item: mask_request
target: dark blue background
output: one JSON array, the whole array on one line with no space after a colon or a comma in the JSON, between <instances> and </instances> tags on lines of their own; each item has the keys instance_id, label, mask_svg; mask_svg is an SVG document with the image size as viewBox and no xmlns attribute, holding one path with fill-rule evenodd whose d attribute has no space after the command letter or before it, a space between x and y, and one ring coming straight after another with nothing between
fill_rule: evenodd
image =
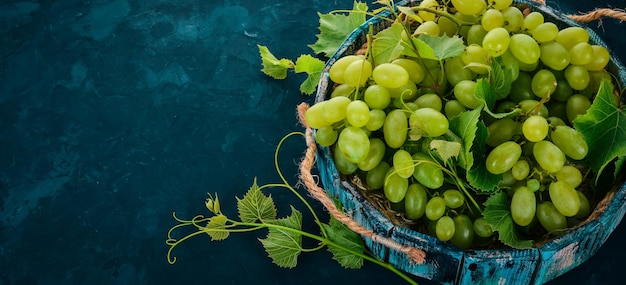
<instances>
[{"instance_id":1,"label":"dark blue background","mask_svg":"<svg viewBox=\"0 0 626 285\"><path fill-rule=\"evenodd\" d=\"M0 1L0 284L289 284L294 282L311 284L402 283L398 277L368 262L361 271L341 269L326 251L302 254L296 269L282 269L272 264L256 239L263 234L232 235L227 241L210 242L207 235L192 239L175 250L178 261L174 266L166 263L166 231L175 224L171 212L185 218L205 212L204 201L207 192L219 192L225 214L236 215L234 196L242 196L257 176L259 185L280 181L273 169L273 152L282 135L300 130L295 115L295 105L313 99L299 94L298 87L303 78L296 76L279 82L262 75L256 44L263 44L280 57L293 58L308 52L317 32L317 13L352 7L352 0L274 1L160 1L97 0L93 1ZM592 259L556 280L552 284L616 284L626 280L621 269L626 229L622 224ZM622 60L626 60L624 26L607 18L597 30ZM291 182L296 183L296 166L305 147L303 140L294 137L287 142L281 156L282 170ZM596 7L626 7L624 0L548 3L567 12L588 11ZM279 215L289 215L288 204L304 209L286 190L278 189L270 191L279 207ZM305 215L305 229L315 229L309 216Z\"/></svg>"}]
</instances>

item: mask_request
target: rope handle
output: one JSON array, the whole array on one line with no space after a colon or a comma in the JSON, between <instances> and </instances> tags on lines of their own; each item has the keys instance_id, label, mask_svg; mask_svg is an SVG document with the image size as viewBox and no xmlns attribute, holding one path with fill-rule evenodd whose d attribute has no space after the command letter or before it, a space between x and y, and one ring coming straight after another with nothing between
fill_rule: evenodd
<instances>
[{"instance_id":1,"label":"rope handle","mask_svg":"<svg viewBox=\"0 0 626 285\"><path fill-rule=\"evenodd\" d=\"M419 264L423 263L425 258L425 252L412 246L404 245L386 237L375 234L374 232L362 226L345 213L337 208L323 188L319 187L311 172L315 161L317 147L314 139L313 130L309 127L304 118L304 114L309 107L307 103L301 103L297 108L300 123L305 127L305 136L307 147L304 157L300 164L300 179L306 187L309 193L325 207L332 216L356 233L368 237L373 241L392 249L406 254L411 262Z\"/></svg>"},{"instance_id":2,"label":"rope handle","mask_svg":"<svg viewBox=\"0 0 626 285\"><path fill-rule=\"evenodd\" d=\"M599 20L604 17L617 19L621 22L626 21L626 12L624 9L614 8L616 9L602 8L597 8L592 11L586 13L582 13L578 15L564 15L567 17L577 22L582 23L588 23L597 20ZM535 2L543 5L547 5L545 0L532 0Z\"/></svg>"}]
</instances>

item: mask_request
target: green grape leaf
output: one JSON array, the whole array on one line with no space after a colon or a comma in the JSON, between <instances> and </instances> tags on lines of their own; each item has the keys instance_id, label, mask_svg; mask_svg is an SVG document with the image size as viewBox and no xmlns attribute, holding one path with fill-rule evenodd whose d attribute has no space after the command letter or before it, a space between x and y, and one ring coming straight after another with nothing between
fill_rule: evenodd
<instances>
[{"instance_id":1,"label":"green grape leaf","mask_svg":"<svg viewBox=\"0 0 626 285\"><path fill-rule=\"evenodd\" d=\"M360 257L345 249L360 253L363 253L365 249L361 237L333 217L332 216L329 224L322 224L327 235L328 239L342 246L340 247L328 245L328 249L333 255L333 259L337 261L342 267L352 269L357 269L362 267L364 262L362 257Z\"/></svg>"},{"instance_id":2,"label":"green grape leaf","mask_svg":"<svg viewBox=\"0 0 626 285\"><path fill-rule=\"evenodd\" d=\"M450 131L456 136L451 138L451 135L446 135L446 139L462 142L463 153L460 155L466 159L459 161L461 167L468 170L473 166L474 158L473 160L472 149L476 138L481 111L482 108L476 108L476 109L464 112L450 119L449 124Z\"/></svg>"},{"instance_id":3,"label":"green grape leaf","mask_svg":"<svg viewBox=\"0 0 626 285\"><path fill-rule=\"evenodd\" d=\"M618 100L613 94L613 87L610 82L605 80L601 84L598 92L591 106L584 115L579 115L573 122L574 127L582 134L588 145L588 153L585 159L586 163L599 175L609 163L626 155L626 114L624 108L619 109Z\"/></svg>"},{"instance_id":4,"label":"green grape leaf","mask_svg":"<svg viewBox=\"0 0 626 285\"><path fill-rule=\"evenodd\" d=\"M302 236L299 232L302 228L302 214L292 206L291 207L292 214L285 218L269 221L265 221L269 224L277 225L285 228L270 227L267 237L264 239L259 239L272 261L280 267L287 268L294 268L297 264L297 259L302 250ZM284 228L294 229L295 231L289 230Z\"/></svg>"},{"instance_id":5,"label":"green grape leaf","mask_svg":"<svg viewBox=\"0 0 626 285\"><path fill-rule=\"evenodd\" d=\"M430 143L431 150L435 150L445 164L450 158L454 157L458 157L461 152L462 148L461 143L453 141L441 140L432 140Z\"/></svg>"},{"instance_id":6,"label":"green grape leaf","mask_svg":"<svg viewBox=\"0 0 626 285\"><path fill-rule=\"evenodd\" d=\"M418 39L427 44L432 50L434 54L434 59L439 60L443 60L448 58L452 58L461 55L465 49L465 45L462 39L456 35L451 37L445 34L441 36L436 36L428 34L423 34L418 36Z\"/></svg>"},{"instance_id":7,"label":"green grape leaf","mask_svg":"<svg viewBox=\"0 0 626 285\"><path fill-rule=\"evenodd\" d=\"M393 23L390 27L383 30L378 33L374 36L374 43L372 46L372 55L376 64L387 63L401 56L404 50L402 38L403 25L399 23Z\"/></svg>"},{"instance_id":8,"label":"green grape leaf","mask_svg":"<svg viewBox=\"0 0 626 285\"><path fill-rule=\"evenodd\" d=\"M467 180L477 193L493 193L499 189L499 185L503 178L503 175L499 174L492 174L487 170L485 161L487 156L486 141L488 137L488 130L486 126L483 122L478 122L477 127L476 136L472 146L473 166L467 173Z\"/></svg>"},{"instance_id":9,"label":"green grape leaf","mask_svg":"<svg viewBox=\"0 0 626 285\"><path fill-rule=\"evenodd\" d=\"M512 76L511 71L506 68L500 57L495 57L492 61L490 78L489 78L491 86L492 86L496 94L496 99L500 99L504 98L509 94L511 90L512 81Z\"/></svg>"},{"instance_id":10,"label":"green grape leaf","mask_svg":"<svg viewBox=\"0 0 626 285\"><path fill-rule=\"evenodd\" d=\"M317 36L317 42L308 46L313 50L315 54L322 54L330 58L339 48L351 32L362 25L366 19L366 12L368 11L368 7L366 3L354 1L353 12L348 13L347 15L331 13L327 14L318 13L319 19L319 33Z\"/></svg>"},{"instance_id":11,"label":"green grape leaf","mask_svg":"<svg viewBox=\"0 0 626 285\"><path fill-rule=\"evenodd\" d=\"M498 236L500 241L507 245L517 249L525 249L532 248L533 242L534 241L525 239L517 230L510 211L510 204L507 193L501 192L491 196L484 204L485 208L483 212L483 216L486 222L490 224L494 230L498 232Z\"/></svg>"},{"instance_id":12,"label":"green grape leaf","mask_svg":"<svg viewBox=\"0 0 626 285\"><path fill-rule=\"evenodd\" d=\"M325 65L323 61L314 57L310 55L302 55L296 60L295 69L295 73L300 73L304 72L308 75L306 79L300 86L300 91L304 94L310 95L314 93L318 84Z\"/></svg>"},{"instance_id":13,"label":"green grape leaf","mask_svg":"<svg viewBox=\"0 0 626 285\"><path fill-rule=\"evenodd\" d=\"M226 228L227 217L221 213L217 215L210 218L208 223L207 223L206 227L202 227L199 229L211 236L212 241L223 240L229 236L229 232L225 230Z\"/></svg>"},{"instance_id":14,"label":"green grape leaf","mask_svg":"<svg viewBox=\"0 0 626 285\"><path fill-rule=\"evenodd\" d=\"M416 14L414 10L409 7L402 6L398 6L396 7L398 11L419 23L423 23L424 21L423 19Z\"/></svg>"},{"instance_id":15,"label":"green grape leaf","mask_svg":"<svg viewBox=\"0 0 626 285\"><path fill-rule=\"evenodd\" d=\"M275 79L286 79L288 69L293 68L294 64L292 60L286 59L277 59L269 50L266 46L261 45L257 45L259 50L262 62L263 68L260 70L267 75Z\"/></svg>"},{"instance_id":16,"label":"green grape leaf","mask_svg":"<svg viewBox=\"0 0 626 285\"><path fill-rule=\"evenodd\" d=\"M264 195L257 185L256 177L251 187L242 199L236 197L239 216L242 222L247 223L253 223L257 221L264 221L276 219L276 208L271 195L268 196Z\"/></svg>"},{"instance_id":17,"label":"green grape leaf","mask_svg":"<svg viewBox=\"0 0 626 285\"><path fill-rule=\"evenodd\" d=\"M483 102L485 106L484 111L494 118L499 119L507 117L514 115L517 115L521 110L517 109L507 113L495 113L494 110L496 102L498 98L498 91L491 86L486 80L482 79L477 80L476 88L474 92L476 97Z\"/></svg>"}]
</instances>

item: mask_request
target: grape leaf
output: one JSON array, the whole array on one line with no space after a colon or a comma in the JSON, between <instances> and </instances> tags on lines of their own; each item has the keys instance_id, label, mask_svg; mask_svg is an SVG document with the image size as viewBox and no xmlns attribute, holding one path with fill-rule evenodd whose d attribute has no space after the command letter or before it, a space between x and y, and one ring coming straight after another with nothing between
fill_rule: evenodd
<instances>
[{"instance_id":1,"label":"grape leaf","mask_svg":"<svg viewBox=\"0 0 626 285\"><path fill-rule=\"evenodd\" d=\"M222 214L218 214L218 215L211 217L209 221L205 227L199 228L210 236L211 236L212 241L220 240L224 240L229 236L229 232L224 230L227 221L227 217Z\"/></svg>"},{"instance_id":2,"label":"grape leaf","mask_svg":"<svg viewBox=\"0 0 626 285\"><path fill-rule=\"evenodd\" d=\"M263 68L260 70L265 74L270 76L275 79L286 79L288 69L293 68L294 64L292 60L286 59L277 59L269 50L266 46L258 45L257 44L262 61Z\"/></svg>"},{"instance_id":3,"label":"grape leaf","mask_svg":"<svg viewBox=\"0 0 626 285\"><path fill-rule=\"evenodd\" d=\"M355 252L362 253L364 252L364 248L363 241L359 235L351 230L346 226L331 216L330 224L322 224L327 235L328 239L342 246ZM337 261L342 266L346 268L355 269L361 268L363 264L363 258L358 256L351 252L339 247L329 245L328 249L333 255L333 259Z\"/></svg>"},{"instance_id":4,"label":"grape leaf","mask_svg":"<svg viewBox=\"0 0 626 285\"><path fill-rule=\"evenodd\" d=\"M330 13L326 14L318 13L319 19L319 33L317 36L317 42L308 46L313 50L315 54L322 54L330 58L339 48L351 32L362 25L366 19L366 12L368 11L368 7L366 3L354 1L353 12L348 13L347 15Z\"/></svg>"},{"instance_id":5,"label":"grape leaf","mask_svg":"<svg viewBox=\"0 0 626 285\"><path fill-rule=\"evenodd\" d=\"M264 239L259 239L272 261L280 267L289 268L294 268L297 264L297 258L302 251L302 235L297 232L282 228L270 227L267 237ZM299 231L302 229L302 214L292 206L291 207L292 214L285 218L270 221L266 221L267 223L293 229Z\"/></svg>"},{"instance_id":6,"label":"grape leaf","mask_svg":"<svg viewBox=\"0 0 626 285\"><path fill-rule=\"evenodd\" d=\"M430 144L430 148L435 150L444 163L447 163L448 160L453 157L458 157L461 151L462 147L461 143L453 141L441 140L432 140Z\"/></svg>"},{"instance_id":7,"label":"grape leaf","mask_svg":"<svg viewBox=\"0 0 626 285\"><path fill-rule=\"evenodd\" d=\"M496 99L501 99L506 97L510 93L512 82L512 75L510 70L506 69L502 61L501 57L493 58L491 68L490 78L489 78L491 86L493 87L496 94Z\"/></svg>"},{"instance_id":8,"label":"grape leaf","mask_svg":"<svg viewBox=\"0 0 626 285\"><path fill-rule=\"evenodd\" d=\"M451 132L461 139L463 147L463 156L465 157L465 161L460 161L460 166L464 169L469 170L473 165L473 161L472 150L474 142L476 138L481 111L482 108L476 108L476 109L464 112L458 116L451 118L449 122L449 128ZM450 138L448 134L447 139L457 140L457 138Z\"/></svg>"},{"instance_id":9,"label":"grape leaf","mask_svg":"<svg viewBox=\"0 0 626 285\"><path fill-rule=\"evenodd\" d=\"M272 198L263 194L256 183L256 177L252 186L244 196L242 199L237 197L237 204L240 220L245 223L253 223L257 221L264 221L276 219L276 208Z\"/></svg>"},{"instance_id":10,"label":"grape leaf","mask_svg":"<svg viewBox=\"0 0 626 285\"><path fill-rule=\"evenodd\" d=\"M510 211L510 204L507 193L501 192L491 196L484 204L486 209L483 212L483 216L486 222L490 224L494 230L498 232L499 240L507 245L517 249L527 249L532 247L534 241L530 240L524 239L517 230Z\"/></svg>"},{"instance_id":11,"label":"grape leaf","mask_svg":"<svg viewBox=\"0 0 626 285\"><path fill-rule=\"evenodd\" d=\"M488 129L482 121L477 124L476 136L471 149L474 163L471 169L467 173L467 180L477 193L493 193L499 189L499 185L503 178L501 174L496 175L491 173L487 170L485 161L487 156L486 141L488 137Z\"/></svg>"},{"instance_id":12,"label":"grape leaf","mask_svg":"<svg viewBox=\"0 0 626 285\"><path fill-rule=\"evenodd\" d=\"M390 27L383 30L378 33L374 37L374 43L372 47L372 54L376 63L376 64L387 63L401 56L404 50L402 38L401 34L404 29L403 25L399 23L393 23Z\"/></svg>"},{"instance_id":13,"label":"grape leaf","mask_svg":"<svg viewBox=\"0 0 626 285\"><path fill-rule=\"evenodd\" d=\"M622 157L626 155L626 114L624 108L620 109L616 99L613 95L613 87L610 82L605 80L601 84L598 92L591 106L584 115L579 115L573 122L574 127L582 134L588 145L588 153L585 159L586 163L599 175L609 163L617 158Z\"/></svg>"},{"instance_id":14,"label":"grape leaf","mask_svg":"<svg viewBox=\"0 0 626 285\"><path fill-rule=\"evenodd\" d=\"M443 60L449 58L455 57L461 55L465 49L465 45L462 39L456 35L450 38L447 34L440 36L436 36L428 34L422 34L417 38L427 44L433 51L436 60Z\"/></svg>"},{"instance_id":15,"label":"grape leaf","mask_svg":"<svg viewBox=\"0 0 626 285\"><path fill-rule=\"evenodd\" d=\"M300 86L300 91L305 94L309 95L314 93L321 76L321 74L326 64L321 60L314 57L310 55L301 55L296 61L295 68L295 72L300 73L304 72L308 75L306 79Z\"/></svg>"},{"instance_id":16,"label":"grape leaf","mask_svg":"<svg viewBox=\"0 0 626 285\"><path fill-rule=\"evenodd\" d=\"M403 14L407 16L413 20L419 23L423 23L425 21L420 17L419 17L411 7L399 6L397 6L397 10Z\"/></svg>"},{"instance_id":17,"label":"grape leaf","mask_svg":"<svg viewBox=\"0 0 626 285\"><path fill-rule=\"evenodd\" d=\"M484 111L494 118L499 119L511 116L516 115L520 112L520 109L515 109L510 112L506 113L498 113L494 112L495 104L498 98L498 94L496 89L489 84L486 80L482 79L478 79L474 93L475 95L480 101L484 102L485 107Z\"/></svg>"}]
</instances>

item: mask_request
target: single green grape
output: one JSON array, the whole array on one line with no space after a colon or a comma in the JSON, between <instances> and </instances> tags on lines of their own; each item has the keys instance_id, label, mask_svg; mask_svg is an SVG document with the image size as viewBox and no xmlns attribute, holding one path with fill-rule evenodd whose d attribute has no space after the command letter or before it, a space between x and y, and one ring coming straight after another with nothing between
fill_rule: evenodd
<instances>
[{"instance_id":1,"label":"single green grape","mask_svg":"<svg viewBox=\"0 0 626 285\"><path fill-rule=\"evenodd\" d=\"M368 136L364 130L360 128L352 126L348 126L341 131L337 140L337 146L345 156L347 160L353 163L357 163L363 160L367 157L370 147L370 142Z\"/></svg>"},{"instance_id":2,"label":"single green grape","mask_svg":"<svg viewBox=\"0 0 626 285\"><path fill-rule=\"evenodd\" d=\"M580 91L586 89L590 82L590 75L588 71L585 67L577 65L570 65L565 69L564 74L566 80L568 84L572 89Z\"/></svg>"},{"instance_id":3,"label":"single green grape","mask_svg":"<svg viewBox=\"0 0 626 285\"><path fill-rule=\"evenodd\" d=\"M530 173L530 166L527 160L523 159L519 159L513 166L511 170L511 173L513 177L517 180L523 180L527 178Z\"/></svg>"},{"instance_id":4,"label":"single green grape","mask_svg":"<svg viewBox=\"0 0 626 285\"><path fill-rule=\"evenodd\" d=\"M383 188L385 180L387 173L391 167L387 162L381 161L380 163L366 173L366 183L368 187L375 190Z\"/></svg>"},{"instance_id":5,"label":"single green grape","mask_svg":"<svg viewBox=\"0 0 626 285\"><path fill-rule=\"evenodd\" d=\"M408 178L412 176L415 168L413 160L411 154L407 151L403 149L399 149L395 151L395 152L392 158L392 166L396 169L397 175L404 178Z\"/></svg>"},{"instance_id":6,"label":"single green grape","mask_svg":"<svg viewBox=\"0 0 626 285\"><path fill-rule=\"evenodd\" d=\"M578 195L580 202L580 208L578 212L574 217L578 219L582 219L587 217L590 215L591 211L591 206L589 201L585 195L580 191L576 191Z\"/></svg>"},{"instance_id":7,"label":"single green grape","mask_svg":"<svg viewBox=\"0 0 626 285\"><path fill-rule=\"evenodd\" d=\"M522 125L522 131L525 138L529 141L533 142L537 142L543 140L547 136L549 129L549 125L545 117L537 115L532 115L525 120Z\"/></svg>"},{"instance_id":8,"label":"single green grape","mask_svg":"<svg viewBox=\"0 0 626 285\"><path fill-rule=\"evenodd\" d=\"M423 136L430 137L435 137L440 136L444 134L448 131L449 127L449 122L445 115L438 111L434 109L430 108L421 108L416 110L412 113L409 118L409 127L414 130L419 130Z\"/></svg>"},{"instance_id":9,"label":"single green grape","mask_svg":"<svg viewBox=\"0 0 626 285\"><path fill-rule=\"evenodd\" d=\"M336 141L338 137L338 134L336 130L331 126L324 126L324 127L317 129L315 133L315 139L318 144L324 146L328 146L326 147L333 145Z\"/></svg>"},{"instance_id":10,"label":"single green grape","mask_svg":"<svg viewBox=\"0 0 626 285\"><path fill-rule=\"evenodd\" d=\"M537 97L542 98L550 95L554 93L556 89L557 84L557 80L553 72L548 69L541 69L534 74L532 78L531 84L531 88L533 92Z\"/></svg>"},{"instance_id":11,"label":"single green grape","mask_svg":"<svg viewBox=\"0 0 626 285\"><path fill-rule=\"evenodd\" d=\"M541 52L540 47L535 39L528 35L519 33L521 34L515 34L510 37L510 49L513 55L520 61L527 64L534 64L539 60Z\"/></svg>"},{"instance_id":12,"label":"single green grape","mask_svg":"<svg viewBox=\"0 0 626 285\"><path fill-rule=\"evenodd\" d=\"M440 33L439 35L446 35L450 37L452 37L458 34L459 34L459 26L454 22L450 19L445 17L439 17L437 21L437 23L439 27Z\"/></svg>"},{"instance_id":13,"label":"single green grape","mask_svg":"<svg viewBox=\"0 0 626 285\"><path fill-rule=\"evenodd\" d=\"M345 112L346 119L348 123L352 126L359 128L365 126L368 122L370 118L370 110L368 106L364 101L358 100L354 100L347 105Z\"/></svg>"},{"instance_id":14,"label":"single green grape","mask_svg":"<svg viewBox=\"0 0 626 285\"><path fill-rule=\"evenodd\" d=\"M520 145L513 141L507 141L495 147L488 155L485 162L487 170L491 173L496 174L502 174L506 172L512 168L514 164L518 161L521 155L522 151Z\"/></svg>"},{"instance_id":15,"label":"single green grape","mask_svg":"<svg viewBox=\"0 0 626 285\"><path fill-rule=\"evenodd\" d=\"M390 63L398 65L404 68L408 72L409 76L409 80L413 81L414 83L418 84L422 82L426 75L426 71L424 67L416 61L411 59L405 58L397 58Z\"/></svg>"},{"instance_id":16,"label":"single green grape","mask_svg":"<svg viewBox=\"0 0 626 285\"><path fill-rule=\"evenodd\" d=\"M582 174L579 169L574 166L570 165L565 165L560 171L554 174L555 178L559 181L563 181L567 183L574 188L578 187L582 182L583 180Z\"/></svg>"},{"instance_id":17,"label":"single green grape","mask_svg":"<svg viewBox=\"0 0 626 285\"><path fill-rule=\"evenodd\" d=\"M386 118L386 114L383 110L379 109L374 109L370 110L370 118L365 126L365 129L369 131L376 131L383 127Z\"/></svg>"},{"instance_id":18,"label":"single green grape","mask_svg":"<svg viewBox=\"0 0 626 285\"><path fill-rule=\"evenodd\" d=\"M507 31L512 33L516 33L520 32L523 24L524 17L522 11L518 8L514 6L510 6L510 7L503 9L502 12L504 19L505 24L504 27Z\"/></svg>"},{"instance_id":19,"label":"single green grape","mask_svg":"<svg viewBox=\"0 0 626 285\"><path fill-rule=\"evenodd\" d=\"M488 31L483 39L482 46L489 56L494 57L498 57L502 55L509 48L510 40L509 31L502 27L497 27Z\"/></svg>"},{"instance_id":20,"label":"single green grape","mask_svg":"<svg viewBox=\"0 0 626 285\"><path fill-rule=\"evenodd\" d=\"M453 90L454 96L463 106L469 109L473 109L477 108L483 104L475 95L476 84L477 85L476 81L470 80L462 80L455 85Z\"/></svg>"},{"instance_id":21,"label":"single green grape","mask_svg":"<svg viewBox=\"0 0 626 285\"><path fill-rule=\"evenodd\" d=\"M565 216L558 212L552 202L548 201L543 201L537 205L536 214L537 219L544 229L551 233L557 234L563 230L567 227L567 220Z\"/></svg>"},{"instance_id":22,"label":"single green grape","mask_svg":"<svg viewBox=\"0 0 626 285\"><path fill-rule=\"evenodd\" d=\"M404 110L396 109L389 112L386 117L385 122L383 126L383 131L384 139L387 145L392 148L398 148L404 144L406 140L408 132L408 120Z\"/></svg>"},{"instance_id":23,"label":"single green grape","mask_svg":"<svg viewBox=\"0 0 626 285\"><path fill-rule=\"evenodd\" d=\"M355 87L345 83L343 84L338 84L338 85L334 87L333 91L331 93L331 98L338 97L343 96L341 97L346 97L351 98L355 91Z\"/></svg>"},{"instance_id":24,"label":"single green grape","mask_svg":"<svg viewBox=\"0 0 626 285\"><path fill-rule=\"evenodd\" d=\"M467 37L466 36L467 45L478 45L482 44L483 39L487 32L487 30L485 30L481 24L475 24L471 26L470 26L468 30Z\"/></svg>"},{"instance_id":25,"label":"single green grape","mask_svg":"<svg viewBox=\"0 0 626 285\"><path fill-rule=\"evenodd\" d=\"M408 179L398 176L397 172L393 166L391 166L387 173L383 187L383 191L385 196L389 201L393 203L397 203L401 202L404 198L407 191L409 182Z\"/></svg>"},{"instance_id":26,"label":"single green grape","mask_svg":"<svg viewBox=\"0 0 626 285\"><path fill-rule=\"evenodd\" d=\"M548 42L540 44L540 49L541 53L540 58L541 62L551 69L559 71L562 70L568 66L570 62L570 58L569 51L559 43L555 41Z\"/></svg>"},{"instance_id":27,"label":"single green grape","mask_svg":"<svg viewBox=\"0 0 626 285\"><path fill-rule=\"evenodd\" d=\"M586 141L582 135L575 129L571 127L565 125L555 127L551 134L550 138L553 143L566 155L571 158L575 160L581 160L587 156L588 150L588 145Z\"/></svg>"},{"instance_id":28,"label":"single green grape","mask_svg":"<svg viewBox=\"0 0 626 285\"><path fill-rule=\"evenodd\" d=\"M324 109L329 100L325 100L317 103L313 105L306 111L304 115L305 121L311 128L318 129L322 127L331 125L333 123L328 121L324 118Z\"/></svg>"},{"instance_id":29,"label":"single green grape","mask_svg":"<svg viewBox=\"0 0 626 285\"><path fill-rule=\"evenodd\" d=\"M487 31L489 31L495 28L499 27L503 27L504 23L504 18L501 11L497 9L490 8L485 11L482 16L480 22L483 28Z\"/></svg>"},{"instance_id":30,"label":"single green grape","mask_svg":"<svg viewBox=\"0 0 626 285\"><path fill-rule=\"evenodd\" d=\"M457 85L457 84L463 80L473 80L476 76L476 74L468 68L466 68L461 57L457 56L452 58L447 59L444 64L444 68L447 81L453 86Z\"/></svg>"},{"instance_id":31,"label":"single green grape","mask_svg":"<svg viewBox=\"0 0 626 285\"><path fill-rule=\"evenodd\" d=\"M424 0L419 3L418 7L436 9L439 7L439 3L435 0ZM432 21L436 19L436 14L422 10L418 11L418 16L425 21Z\"/></svg>"},{"instance_id":32,"label":"single green grape","mask_svg":"<svg viewBox=\"0 0 626 285\"><path fill-rule=\"evenodd\" d=\"M399 65L391 63L383 63L378 65L374 68L372 72L372 76L376 84L380 85L387 88L399 88L403 86L408 83L409 79L409 74L406 69Z\"/></svg>"},{"instance_id":33,"label":"single green grape","mask_svg":"<svg viewBox=\"0 0 626 285\"><path fill-rule=\"evenodd\" d=\"M514 102L518 102L529 99L536 99L535 95L532 89L532 80L533 76L530 73L521 71L518 76L516 80L512 82L510 94L509 93L508 98Z\"/></svg>"},{"instance_id":34,"label":"single green grape","mask_svg":"<svg viewBox=\"0 0 626 285\"><path fill-rule=\"evenodd\" d=\"M440 28L438 24L434 20L430 20L422 23L416 28L413 34L413 35L430 34L428 35L439 36L440 34Z\"/></svg>"},{"instance_id":35,"label":"single green grape","mask_svg":"<svg viewBox=\"0 0 626 285\"><path fill-rule=\"evenodd\" d=\"M463 195L459 190L455 189L447 189L449 190L444 191L442 195L447 207L452 209L456 209L460 207L464 204L465 200L464 196Z\"/></svg>"},{"instance_id":36,"label":"single green grape","mask_svg":"<svg viewBox=\"0 0 626 285\"><path fill-rule=\"evenodd\" d=\"M367 156L362 160L357 163L358 168L364 171L369 171L379 165L385 155L386 147L385 143L381 139L377 138L370 138L369 141L370 147Z\"/></svg>"},{"instance_id":37,"label":"single green grape","mask_svg":"<svg viewBox=\"0 0 626 285\"><path fill-rule=\"evenodd\" d=\"M443 185L444 181L444 176L443 171L440 165L436 162L427 154L420 152L415 152L412 156L415 166L413 177L417 182L426 187L430 189L438 189Z\"/></svg>"},{"instance_id":38,"label":"single green grape","mask_svg":"<svg viewBox=\"0 0 626 285\"><path fill-rule=\"evenodd\" d=\"M336 169L337 167L338 172L344 175L348 175L352 174L358 170L358 167L356 163L350 162L337 146L335 147L333 151L333 159Z\"/></svg>"},{"instance_id":39,"label":"single green grape","mask_svg":"<svg viewBox=\"0 0 626 285\"><path fill-rule=\"evenodd\" d=\"M544 23L544 19L543 14L539 13L541 12L534 11L532 12L531 12L525 17L522 25L522 29L528 32L532 33L533 30L539 25L543 23Z\"/></svg>"},{"instance_id":40,"label":"single green grape","mask_svg":"<svg viewBox=\"0 0 626 285\"><path fill-rule=\"evenodd\" d=\"M538 25L531 31L531 35L537 42L541 43L545 43L553 41L556 37L559 31L558 26L555 24L551 22L545 22Z\"/></svg>"},{"instance_id":41,"label":"single green grape","mask_svg":"<svg viewBox=\"0 0 626 285\"><path fill-rule=\"evenodd\" d=\"M565 155L560 149L560 148L551 142L546 140L541 141L537 142L533 145L533 155L538 164L545 170L551 173L555 173L561 170L564 165L566 160Z\"/></svg>"},{"instance_id":42,"label":"single green grape","mask_svg":"<svg viewBox=\"0 0 626 285\"><path fill-rule=\"evenodd\" d=\"M444 110L445 115L449 118L452 118L461 114L467 110L466 107L457 100L450 100L445 103Z\"/></svg>"},{"instance_id":43,"label":"single green grape","mask_svg":"<svg viewBox=\"0 0 626 285\"><path fill-rule=\"evenodd\" d=\"M457 9L459 13L466 15L476 15L480 14L486 9L486 5L485 1L481 0L451 0L453 6Z\"/></svg>"},{"instance_id":44,"label":"single green grape","mask_svg":"<svg viewBox=\"0 0 626 285\"><path fill-rule=\"evenodd\" d=\"M458 214L453 219L455 228L454 233L452 237L449 241L454 245L460 248L465 250L469 248L472 244L474 240L474 229L472 220L468 216L464 214Z\"/></svg>"},{"instance_id":45,"label":"single green grape","mask_svg":"<svg viewBox=\"0 0 626 285\"><path fill-rule=\"evenodd\" d=\"M472 44L467 46L461 56L463 62L469 69L475 73L480 74L487 74L489 71L489 57L488 53L481 45L477 44Z\"/></svg>"},{"instance_id":46,"label":"single green grape","mask_svg":"<svg viewBox=\"0 0 626 285\"><path fill-rule=\"evenodd\" d=\"M367 81L372 74L372 64L366 59L358 59L351 63L345 68L343 76L345 83L357 87L364 86Z\"/></svg>"},{"instance_id":47,"label":"single green grape","mask_svg":"<svg viewBox=\"0 0 626 285\"><path fill-rule=\"evenodd\" d=\"M487 223L485 219L482 216L475 219L473 224L473 228L476 235L483 238L487 238L493 235L494 232L492 226L488 223Z\"/></svg>"},{"instance_id":48,"label":"single green grape","mask_svg":"<svg viewBox=\"0 0 626 285\"><path fill-rule=\"evenodd\" d=\"M441 112L441 111L443 107L443 103L441 98L439 95L432 93L428 93L420 96L413 102L417 104L418 108L430 108L435 110Z\"/></svg>"},{"instance_id":49,"label":"single green grape","mask_svg":"<svg viewBox=\"0 0 626 285\"><path fill-rule=\"evenodd\" d=\"M563 215L567 217L571 217L576 215L580 208L580 199L574 187L564 181L557 181L551 183L549 187L549 195L552 202L557 210Z\"/></svg>"},{"instance_id":50,"label":"single green grape","mask_svg":"<svg viewBox=\"0 0 626 285\"><path fill-rule=\"evenodd\" d=\"M448 241L454 236L455 232L455 227L454 220L449 216L442 216L437 220L436 227L436 235L439 240L444 241Z\"/></svg>"},{"instance_id":51,"label":"single green grape","mask_svg":"<svg viewBox=\"0 0 626 285\"><path fill-rule=\"evenodd\" d=\"M590 63L594 57L594 52L592 47L589 43L585 42L581 42L571 47L569 51L570 57L570 63L574 65L581 65L583 66Z\"/></svg>"},{"instance_id":52,"label":"single green grape","mask_svg":"<svg viewBox=\"0 0 626 285\"><path fill-rule=\"evenodd\" d=\"M426 206L428 200L426 188L418 183L413 183L409 185L404 199L405 205L405 212L408 218L411 219L416 220L420 218L424 215Z\"/></svg>"},{"instance_id":53,"label":"single green grape","mask_svg":"<svg viewBox=\"0 0 626 285\"><path fill-rule=\"evenodd\" d=\"M567 118L569 122L573 122L578 115L584 115L591 106L591 101L586 96L579 94L574 94L567 99L566 106L566 110Z\"/></svg>"},{"instance_id":54,"label":"single green grape","mask_svg":"<svg viewBox=\"0 0 626 285\"><path fill-rule=\"evenodd\" d=\"M390 94L388 89L380 85L372 84L365 89L363 99L371 109L385 109L391 103L391 99Z\"/></svg>"},{"instance_id":55,"label":"single green grape","mask_svg":"<svg viewBox=\"0 0 626 285\"><path fill-rule=\"evenodd\" d=\"M515 191L512 198L510 206L511 210L511 214L514 222L518 225L522 226L526 226L530 224L535 216L536 208L536 198L534 192L530 190L525 186L519 186Z\"/></svg>"},{"instance_id":56,"label":"single green grape","mask_svg":"<svg viewBox=\"0 0 626 285\"><path fill-rule=\"evenodd\" d=\"M443 198L438 196L433 196L427 203L425 209L425 214L428 219L432 221L438 220L440 218L444 215L446 208L445 202Z\"/></svg>"},{"instance_id":57,"label":"single green grape","mask_svg":"<svg viewBox=\"0 0 626 285\"><path fill-rule=\"evenodd\" d=\"M512 139L514 135L519 133L521 128L520 123L510 118L505 118L492 122L488 127L488 131L489 135L486 142L490 146L495 147L503 143Z\"/></svg>"}]
</instances>

